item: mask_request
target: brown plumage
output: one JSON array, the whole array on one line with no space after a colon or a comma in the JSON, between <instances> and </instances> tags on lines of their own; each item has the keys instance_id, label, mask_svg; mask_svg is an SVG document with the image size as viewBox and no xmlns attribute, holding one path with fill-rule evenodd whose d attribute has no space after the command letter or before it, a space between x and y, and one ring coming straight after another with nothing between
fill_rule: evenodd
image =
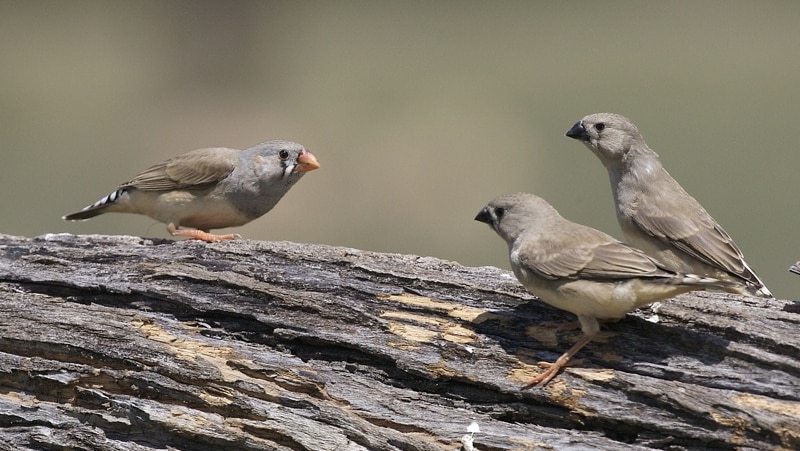
<instances>
[{"instance_id":1,"label":"brown plumage","mask_svg":"<svg viewBox=\"0 0 800 451\"><path fill-rule=\"evenodd\" d=\"M584 117L567 132L567 136L581 141L598 157L608 170L619 224L627 241L674 270L702 274L737 283L727 291L772 298L771 293L745 261L742 252L730 236L697 201L682 188L662 166L657 154L647 146L638 129L630 120L618 114L600 113Z\"/></svg>"},{"instance_id":2,"label":"brown plumage","mask_svg":"<svg viewBox=\"0 0 800 451\"><path fill-rule=\"evenodd\" d=\"M544 200L531 194L521 193L497 197L479 212L475 219L490 225L508 244L511 267L519 281L532 293L550 305L577 314L584 336L553 364L545 363L550 368L526 385L545 384L555 376L583 346L589 343L599 330L598 320L610 320L622 318L625 314L641 306L686 292L708 288L726 289L732 287L732 283L671 270L642 252L598 230L572 222L564 218Z\"/></svg>"}]
</instances>

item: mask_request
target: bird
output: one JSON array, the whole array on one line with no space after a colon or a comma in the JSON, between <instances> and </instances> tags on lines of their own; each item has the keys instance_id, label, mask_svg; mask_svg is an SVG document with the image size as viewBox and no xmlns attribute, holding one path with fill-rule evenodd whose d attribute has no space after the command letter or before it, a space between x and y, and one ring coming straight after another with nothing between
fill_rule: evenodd
<instances>
[{"instance_id":1,"label":"bird","mask_svg":"<svg viewBox=\"0 0 800 451\"><path fill-rule=\"evenodd\" d=\"M489 225L508 245L510 265L517 279L530 292L549 305L576 314L582 331L582 337L553 363L539 362L548 369L527 383L525 387L548 383L564 367L569 363L573 356L593 339L600 329L599 320L617 320L639 307L690 291L708 288L728 288L732 283L694 274L677 272L648 256L642 251L622 242L599 230L567 220L545 200L532 194L518 193L500 196L492 200L476 214L475 220Z\"/></svg>"},{"instance_id":2,"label":"bird","mask_svg":"<svg viewBox=\"0 0 800 451\"><path fill-rule=\"evenodd\" d=\"M566 132L566 136L582 142L597 156L608 170L618 221L626 241L676 271L696 273L737 283L726 291L769 298L773 297L771 292L746 262L742 252L730 236L704 208L663 167L658 155L646 143L638 129L627 117L613 113L598 113L583 117Z\"/></svg>"},{"instance_id":3,"label":"bird","mask_svg":"<svg viewBox=\"0 0 800 451\"><path fill-rule=\"evenodd\" d=\"M111 193L79 211L63 216L63 220L72 221L86 220L101 214L113 212L142 214L166 224L167 230L172 236L183 236L208 242L240 238L235 234L218 235L210 233L210 229L225 228L243 225L269 212L295 183L307 172L320 167L316 157L303 146L289 141L275 140L261 143L244 150L228 148L207 148L190 151L153 166L120 185Z\"/></svg>"}]
</instances>

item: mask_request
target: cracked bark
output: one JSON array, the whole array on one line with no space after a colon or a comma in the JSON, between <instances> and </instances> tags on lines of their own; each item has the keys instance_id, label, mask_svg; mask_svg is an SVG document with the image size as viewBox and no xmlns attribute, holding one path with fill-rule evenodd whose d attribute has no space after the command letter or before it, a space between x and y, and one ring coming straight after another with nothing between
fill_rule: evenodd
<instances>
[{"instance_id":1,"label":"cracked bark","mask_svg":"<svg viewBox=\"0 0 800 451\"><path fill-rule=\"evenodd\" d=\"M520 386L539 371L537 360L553 360L578 338L577 331L557 331L541 324L575 319L545 305L524 292L510 273L491 267L471 268L432 258L306 244L242 241L215 243L177 242L127 237L51 235L30 239L0 234L0 449L151 450L155 449L336 450L457 450L473 421L481 428L472 438L476 450L557 449L782 449L800 448L800 305L797 301L765 300L718 293L689 293L606 326L599 337L578 354L587 362L558 376L547 387L521 391Z\"/></svg>"}]
</instances>

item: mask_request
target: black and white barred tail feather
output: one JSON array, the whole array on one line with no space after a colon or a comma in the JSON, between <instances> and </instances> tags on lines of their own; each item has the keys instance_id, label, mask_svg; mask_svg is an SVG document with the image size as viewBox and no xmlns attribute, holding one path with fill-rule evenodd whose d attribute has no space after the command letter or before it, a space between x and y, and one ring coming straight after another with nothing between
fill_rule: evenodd
<instances>
[{"instance_id":1,"label":"black and white barred tail feather","mask_svg":"<svg viewBox=\"0 0 800 451\"><path fill-rule=\"evenodd\" d=\"M103 214L108 206L117 202L125 191L125 188L120 188L90 205L77 212L66 215L61 218L64 220L73 221L84 220Z\"/></svg>"},{"instance_id":2,"label":"black and white barred tail feather","mask_svg":"<svg viewBox=\"0 0 800 451\"><path fill-rule=\"evenodd\" d=\"M727 281L714 278L701 276L696 274L686 273L678 273L676 277L669 279L669 284L674 285L706 286L709 288L714 288L724 290L738 289L741 285L741 284L734 282Z\"/></svg>"},{"instance_id":3,"label":"black and white barred tail feather","mask_svg":"<svg viewBox=\"0 0 800 451\"><path fill-rule=\"evenodd\" d=\"M735 280L737 279L727 280L722 280L714 278L701 276L689 273L679 275L683 277L682 279L675 279L677 284L701 285L705 285L711 288L715 288L736 294L756 296L766 298L773 298L773 295L754 273L750 272L760 284L760 286L750 282ZM750 268L745 265L746 269Z\"/></svg>"}]
</instances>

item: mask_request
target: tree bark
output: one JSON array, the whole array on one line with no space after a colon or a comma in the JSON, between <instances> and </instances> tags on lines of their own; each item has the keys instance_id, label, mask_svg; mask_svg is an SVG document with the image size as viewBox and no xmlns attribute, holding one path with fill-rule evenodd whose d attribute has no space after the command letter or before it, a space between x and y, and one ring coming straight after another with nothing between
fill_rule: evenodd
<instances>
[{"instance_id":1,"label":"tree bark","mask_svg":"<svg viewBox=\"0 0 800 451\"><path fill-rule=\"evenodd\" d=\"M31 239L0 234L0 449L153 450L157 449L330 450L709 449L797 449L800 445L800 303L703 292L684 295L633 313L617 323L607 324L600 336L577 355L586 361L561 373L549 385L521 391L522 384L542 370L535 362L555 359L577 339L579 331L559 330L544 323L575 320L571 314L553 309L525 292L510 273L493 267L472 268L434 258L369 252L332 246L239 240L211 244L130 237L48 235Z\"/></svg>"}]
</instances>

